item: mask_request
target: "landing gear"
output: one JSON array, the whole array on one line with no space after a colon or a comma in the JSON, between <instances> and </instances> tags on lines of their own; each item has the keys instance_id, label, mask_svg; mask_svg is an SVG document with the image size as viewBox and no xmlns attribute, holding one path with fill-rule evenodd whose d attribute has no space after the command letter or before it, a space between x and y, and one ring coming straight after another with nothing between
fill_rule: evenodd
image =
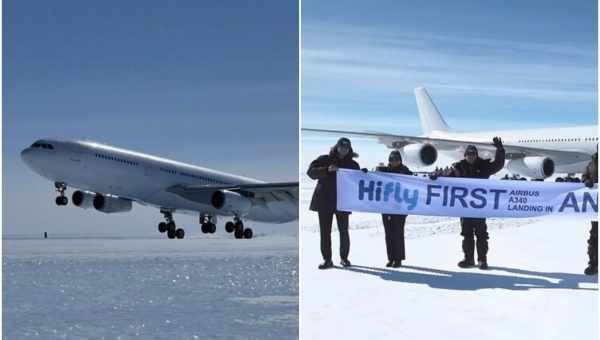
<instances>
[{"instance_id":1,"label":"landing gear","mask_svg":"<svg viewBox=\"0 0 600 340\"><path fill-rule=\"evenodd\" d=\"M55 202L57 206L66 206L68 203L68 199L65 195L65 192L67 188L66 184L61 182L55 182L55 186L56 190L59 194L59 195L60 196L56 197Z\"/></svg>"},{"instance_id":2,"label":"landing gear","mask_svg":"<svg viewBox=\"0 0 600 340\"><path fill-rule=\"evenodd\" d=\"M244 228L244 226L242 220L237 217L233 217L235 222L227 222L230 223L229 227L233 226L234 232L234 237L237 239L243 239L241 238L251 239L253 236L253 232L251 228ZM228 229L228 224L226 224L226 229L229 233Z\"/></svg>"},{"instance_id":3,"label":"landing gear","mask_svg":"<svg viewBox=\"0 0 600 340\"><path fill-rule=\"evenodd\" d=\"M201 225L201 231L204 233L215 233L216 231L216 225L213 223L209 222Z\"/></svg>"},{"instance_id":4,"label":"landing gear","mask_svg":"<svg viewBox=\"0 0 600 340\"><path fill-rule=\"evenodd\" d=\"M216 220L214 217L207 214L201 214L200 217L201 231L204 233L215 233L216 231L216 223L215 225Z\"/></svg>"},{"instance_id":5,"label":"landing gear","mask_svg":"<svg viewBox=\"0 0 600 340\"><path fill-rule=\"evenodd\" d=\"M174 220L171 211L161 210L161 213L164 215L166 222L159 222L158 227L159 232L164 233L166 232L169 239L175 239L173 238L183 239L185 235L185 229L177 228Z\"/></svg>"},{"instance_id":6,"label":"landing gear","mask_svg":"<svg viewBox=\"0 0 600 340\"><path fill-rule=\"evenodd\" d=\"M241 239L244 238L249 239L253 237L253 232L251 228L244 228L243 222L240 218L236 216L232 221L227 221L225 224L225 229L227 233L234 233L234 237L237 239ZM215 217L211 216L207 214L201 214L200 217L201 231L204 233L216 233L216 222Z\"/></svg>"}]
</instances>

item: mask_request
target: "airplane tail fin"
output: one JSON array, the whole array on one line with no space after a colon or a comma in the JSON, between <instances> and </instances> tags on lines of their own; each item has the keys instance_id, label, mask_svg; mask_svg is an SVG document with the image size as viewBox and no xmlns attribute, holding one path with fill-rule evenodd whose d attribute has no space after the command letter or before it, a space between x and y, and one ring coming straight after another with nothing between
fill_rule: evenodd
<instances>
[{"instance_id":1,"label":"airplane tail fin","mask_svg":"<svg viewBox=\"0 0 600 340\"><path fill-rule=\"evenodd\" d=\"M445 132L450 130L449 127L441 115L424 87L418 87L414 90L420 118L423 131L426 135L430 135L434 131L441 131Z\"/></svg>"}]
</instances>

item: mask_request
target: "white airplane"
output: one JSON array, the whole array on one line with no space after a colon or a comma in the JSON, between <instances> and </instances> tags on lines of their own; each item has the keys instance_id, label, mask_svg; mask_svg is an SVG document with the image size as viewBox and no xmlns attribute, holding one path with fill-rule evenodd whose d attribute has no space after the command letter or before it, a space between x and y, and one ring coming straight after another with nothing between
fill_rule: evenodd
<instances>
[{"instance_id":1,"label":"white airplane","mask_svg":"<svg viewBox=\"0 0 600 340\"><path fill-rule=\"evenodd\" d=\"M481 157L493 158L495 149L491 142L494 136L501 137L506 151L506 159L505 168L512 173L537 179L547 178L556 173L574 174L583 172L593 153L597 152L597 125L551 128L493 131L470 133L452 132L428 94L424 87L416 87L415 94L421 123L424 135L420 136L406 136L375 132L362 132L303 128L303 130L374 138L389 148L401 150L404 162L416 167L432 166L438 158L438 151L454 159L462 159L467 145L471 144L477 147Z\"/></svg>"},{"instance_id":2,"label":"white airplane","mask_svg":"<svg viewBox=\"0 0 600 340\"><path fill-rule=\"evenodd\" d=\"M224 225L227 232L234 232L235 238L253 238L252 228L244 228L242 219L271 223L284 223L298 219L298 182L270 183L225 173L132 151L88 141L77 141L45 139L37 141L21 152L22 159L34 172L54 182L59 195L56 199L57 206L67 205L68 201L65 192L67 185L79 189L72 193L72 204L82 208L92 208L105 213L114 213L131 211L133 202L159 208L166 221L159 223L158 228L161 233L167 232L168 238L184 238L184 230L176 227L173 212L199 214L202 233L215 233L217 216L234 216Z\"/></svg>"}]
</instances>

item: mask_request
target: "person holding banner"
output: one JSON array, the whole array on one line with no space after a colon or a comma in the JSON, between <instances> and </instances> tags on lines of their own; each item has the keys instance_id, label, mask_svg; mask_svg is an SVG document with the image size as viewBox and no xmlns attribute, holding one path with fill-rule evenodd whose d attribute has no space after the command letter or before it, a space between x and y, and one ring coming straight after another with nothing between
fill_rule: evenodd
<instances>
[{"instance_id":1,"label":"person holding banner","mask_svg":"<svg viewBox=\"0 0 600 340\"><path fill-rule=\"evenodd\" d=\"M598 221L592 221L591 224L590 235L588 241L588 251L589 260L588 265L583 272L587 275L592 275L597 274L598 258ZM582 176L582 180L587 187L592 188L596 182L598 184L598 166L597 161L598 153L596 152L592 157L592 159L587 166L585 171Z\"/></svg>"},{"instance_id":2,"label":"person holding banner","mask_svg":"<svg viewBox=\"0 0 600 340\"><path fill-rule=\"evenodd\" d=\"M318 266L319 269L327 269L333 267L331 244L331 235L333 216L336 216L337 223L340 236L340 251L341 265L347 267L351 265L348 259L350 244L348 228L349 220L349 212L337 211L336 171L340 168L354 169L358 170L360 168L357 162L352 159L359 156L352 149L350 139L343 137L338 140L327 155L321 155L310 164L307 174L310 178L318 181L313 194L309 210L318 212L320 229L320 239L321 251L324 262Z\"/></svg>"},{"instance_id":3,"label":"person holding banner","mask_svg":"<svg viewBox=\"0 0 600 340\"><path fill-rule=\"evenodd\" d=\"M464 154L464 159L459 162L453 164L446 172L440 173L431 173L430 178L435 179L440 175L448 177L458 177L486 179L499 171L504 167L505 153L500 137L493 137L493 144L496 148L494 160L479 158L477 148L473 145L468 145ZM475 266L474 256L475 248L475 235L477 239L476 244L478 259L478 267L481 269L488 269L487 259L488 245L488 239L489 237L485 218L461 218L461 235L463 236L462 247L464 254L464 259L457 264L462 268L469 268Z\"/></svg>"},{"instance_id":4,"label":"person holding banner","mask_svg":"<svg viewBox=\"0 0 600 340\"><path fill-rule=\"evenodd\" d=\"M406 215L388 214L382 214L383 223L385 232L385 237L388 262L386 267L400 267L402 262L405 258L405 247L404 230ZM411 175L414 173L403 164L401 154L398 150L395 150L390 153L387 166L380 166L376 168L376 171Z\"/></svg>"}]
</instances>

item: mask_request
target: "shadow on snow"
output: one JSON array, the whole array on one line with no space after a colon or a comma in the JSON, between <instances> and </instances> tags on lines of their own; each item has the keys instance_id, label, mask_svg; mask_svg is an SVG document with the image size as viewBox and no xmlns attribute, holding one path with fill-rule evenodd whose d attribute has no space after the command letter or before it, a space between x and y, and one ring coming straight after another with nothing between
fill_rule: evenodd
<instances>
[{"instance_id":1,"label":"shadow on snow","mask_svg":"<svg viewBox=\"0 0 600 340\"><path fill-rule=\"evenodd\" d=\"M476 268L477 272L452 271L413 266L402 266L401 268L414 270L419 272L410 272L373 267L354 265L343 270L369 275L378 276L385 280L399 282L421 284L425 284L433 288L455 290L503 289L515 290L542 289L568 289L597 291L597 288L589 288L579 287L579 283L597 283L597 276L587 276L583 274L545 272L532 271L503 267L490 267L491 270L502 271L512 274L525 275L537 277L528 277L512 275L501 275L482 272Z\"/></svg>"}]
</instances>

